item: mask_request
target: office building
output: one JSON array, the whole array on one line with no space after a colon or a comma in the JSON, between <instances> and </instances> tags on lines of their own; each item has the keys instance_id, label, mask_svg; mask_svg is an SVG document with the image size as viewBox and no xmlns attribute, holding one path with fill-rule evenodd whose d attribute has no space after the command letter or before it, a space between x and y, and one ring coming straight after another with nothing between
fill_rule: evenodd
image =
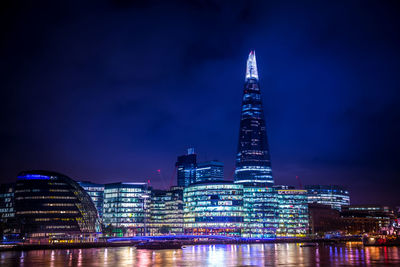
<instances>
[{"instance_id":1,"label":"office building","mask_svg":"<svg viewBox=\"0 0 400 267\"><path fill-rule=\"evenodd\" d=\"M191 149L188 149L188 153L185 155L179 156L176 163L177 181L177 185L180 187L186 187L195 182L196 180L196 174L197 158L193 148L189 148Z\"/></svg>"},{"instance_id":2,"label":"office building","mask_svg":"<svg viewBox=\"0 0 400 267\"><path fill-rule=\"evenodd\" d=\"M277 219L278 227L276 233L277 237L305 237L308 232L308 213L307 192L306 190L284 189L278 189L277 194L278 210Z\"/></svg>"},{"instance_id":3,"label":"office building","mask_svg":"<svg viewBox=\"0 0 400 267\"><path fill-rule=\"evenodd\" d=\"M111 225L114 229L113 235L118 236L125 236L148 235L149 233L148 225L150 217L150 203L151 191L146 183L119 183L105 184L103 214L103 221L106 226Z\"/></svg>"},{"instance_id":4,"label":"office building","mask_svg":"<svg viewBox=\"0 0 400 267\"><path fill-rule=\"evenodd\" d=\"M269 147L267 137L266 126L263 109L259 81L255 52L251 51L248 58L247 63L244 89L243 94L238 146L236 160L235 180L237 183L250 184L260 184L268 186L272 186L274 182L271 167Z\"/></svg>"},{"instance_id":5,"label":"office building","mask_svg":"<svg viewBox=\"0 0 400 267\"><path fill-rule=\"evenodd\" d=\"M243 187L243 202L245 215L244 218L244 227L242 233L242 237L253 238L274 238L276 235L276 230L278 227L277 219L278 213L277 196L276 191L271 188L268 188L264 186L253 186L247 185Z\"/></svg>"},{"instance_id":6,"label":"office building","mask_svg":"<svg viewBox=\"0 0 400 267\"><path fill-rule=\"evenodd\" d=\"M332 208L340 211L343 206L350 206L350 198L349 193L344 187L336 185L306 185L305 188L307 191L308 197L308 203L314 203L326 205L330 205Z\"/></svg>"},{"instance_id":7,"label":"office building","mask_svg":"<svg viewBox=\"0 0 400 267\"><path fill-rule=\"evenodd\" d=\"M104 192L104 185L102 184L98 184L86 181L82 181L84 182L78 182L78 183L88 194L91 198L95 205L99 215L100 219L102 219L103 215Z\"/></svg>"},{"instance_id":8,"label":"office building","mask_svg":"<svg viewBox=\"0 0 400 267\"><path fill-rule=\"evenodd\" d=\"M60 173L45 171L26 171L18 174L17 181L15 187L15 211L17 220L21 223L21 234L29 238L45 238L50 239L65 238L69 239L86 237L92 238L94 234L101 232L101 227L97 211L89 195L72 179Z\"/></svg>"},{"instance_id":9,"label":"office building","mask_svg":"<svg viewBox=\"0 0 400 267\"><path fill-rule=\"evenodd\" d=\"M213 161L209 161L200 163L197 164L196 171L196 182L204 182L219 181L224 179L224 164L221 162L214 160Z\"/></svg>"},{"instance_id":10,"label":"office building","mask_svg":"<svg viewBox=\"0 0 400 267\"><path fill-rule=\"evenodd\" d=\"M7 223L10 219L15 217L14 202L14 188L15 184L10 183L8 184L1 184L0 187L0 222Z\"/></svg>"},{"instance_id":11,"label":"office building","mask_svg":"<svg viewBox=\"0 0 400 267\"><path fill-rule=\"evenodd\" d=\"M185 234L202 235L210 235L241 236L241 232L243 228L244 224L243 195L243 186L240 184L235 184L229 181L217 181L219 182L196 183L184 189L183 197L184 205L184 230Z\"/></svg>"}]
</instances>

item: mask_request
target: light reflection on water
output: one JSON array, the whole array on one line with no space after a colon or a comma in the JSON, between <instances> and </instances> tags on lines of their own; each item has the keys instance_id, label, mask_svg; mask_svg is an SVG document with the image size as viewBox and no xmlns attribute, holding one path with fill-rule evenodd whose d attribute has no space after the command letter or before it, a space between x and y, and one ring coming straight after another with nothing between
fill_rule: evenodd
<instances>
[{"instance_id":1,"label":"light reflection on water","mask_svg":"<svg viewBox=\"0 0 400 267\"><path fill-rule=\"evenodd\" d=\"M345 246L334 246L320 245L316 247L301 247L297 244L254 244L232 245L209 245L187 246L180 250L137 250L133 247L54 250L42 250L23 252L0 252L0 266L25 266L29 267L52 266L56 267L65 266L110 266L114 267L121 266L211 266L272 266L276 265L287 266L336 266L385 265L400 266L400 247L363 247L359 244L349 243Z\"/></svg>"}]
</instances>

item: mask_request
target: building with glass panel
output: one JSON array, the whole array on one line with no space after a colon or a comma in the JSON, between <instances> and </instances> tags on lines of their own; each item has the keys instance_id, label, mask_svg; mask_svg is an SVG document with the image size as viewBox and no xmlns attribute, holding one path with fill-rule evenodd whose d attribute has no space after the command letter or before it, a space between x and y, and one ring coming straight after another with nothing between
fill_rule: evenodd
<instances>
[{"instance_id":1,"label":"building with glass panel","mask_svg":"<svg viewBox=\"0 0 400 267\"><path fill-rule=\"evenodd\" d=\"M78 182L78 183L88 194L91 198L95 205L99 215L100 219L102 219L103 215L104 192L104 185L102 184L98 184L86 181L82 181L84 182Z\"/></svg>"},{"instance_id":2,"label":"building with glass panel","mask_svg":"<svg viewBox=\"0 0 400 267\"><path fill-rule=\"evenodd\" d=\"M272 186L274 182L271 167L269 147L267 138L266 127L259 83L255 52L251 51L248 58L247 63L245 82L243 94L239 136L238 147L236 159L235 180L237 183L252 184L259 184L268 186Z\"/></svg>"},{"instance_id":3,"label":"building with glass panel","mask_svg":"<svg viewBox=\"0 0 400 267\"><path fill-rule=\"evenodd\" d=\"M308 193L308 203L315 203L319 204L330 205L332 208L340 211L343 206L350 206L350 198L349 193L344 187L336 185L306 185L305 188Z\"/></svg>"},{"instance_id":4,"label":"building with glass panel","mask_svg":"<svg viewBox=\"0 0 400 267\"><path fill-rule=\"evenodd\" d=\"M278 227L277 221L278 211L277 192L271 188L268 188L264 186L243 186L243 202L245 214L244 219L244 227L242 233L242 237L255 238L274 238L276 235L276 230Z\"/></svg>"},{"instance_id":5,"label":"building with glass panel","mask_svg":"<svg viewBox=\"0 0 400 267\"><path fill-rule=\"evenodd\" d=\"M105 225L110 225L116 228L114 234L118 236L128 235L127 236L145 235L149 234L148 224L150 217L150 203L151 191L146 183L113 183L109 184L105 184L103 214L103 220Z\"/></svg>"},{"instance_id":6,"label":"building with glass panel","mask_svg":"<svg viewBox=\"0 0 400 267\"><path fill-rule=\"evenodd\" d=\"M151 235L179 234L183 233L183 187L171 187L171 190L153 190L151 195L150 210L150 219L149 230Z\"/></svg>"},{"instance_id":7,"label":"building with glass panel","mask_svg":"<svg viewBox=\"0 0 400 267\"><path fill-rule=\"evenodd\" d=\"M241 231L244 225L243 192L243 186L240 184L235 184L229 181L220 181L218 182L196 183L184 189L183 197L184 205L184 230L185 234L202 235L214 235L241 236Z\"/></svg>"},{"instance_id":8,"label":"building with glass panel","mask_svg":"<svg viewBox=\"0 0 400 267\"><path fill-rule=\"evenodd\" d=\"M177 185L180 187L186 187L195 182L196 180L196 175L197 157L195 153L193 148L189 148L188 151L187 155L183 155L178 157L176 164L177 180Z\"/></svg>"},{"instance_id":9,"label":"building with glass panel","mask_svg":"<svg viewBox=\"0 0 400 267\"><path fill-rule=\"evenodd\" d=\"M166 202L169 200L170 196L168 195L166 190L152 190L151 195L151 199L149 207L150 211L149 231L150 235L158 235L162 234L167 230L167 226L165 221L166 211Z\"/></svg>"},{"instance_id":10,"label":"building with glass panel","mask_svg":"<svg viewBox=\"0 0 400 267\"><path fill-rule=\"evenodd\" d=\"M171 189L165 193L168 197L165 204L165 209L166 211L164 219L166 224L169 229L169 234L183 234L184 210L183 209L184 205L183 200L183 187L171 187Z\"/></svg>"},{"instance_id":11,"label":"building with glass panel","mask_svg":"<svg viewBox=\"0 0 400 267\"><path fill-rule=\"evenodd\" d=\"M223 180L224 178L224 164L221 162L214 160L213 161L209 161L200 163L197 164L196 171L196 182L206 182Z\"/></svg>"},{"instance_id":12,"label":"building with glass panel","mask_svg":"<svg viewBox=\"0 0 400 267\"><path fill-rule=\"evenodd\" d=\"M14 186L16 185L9 183L11 184L1 184L0 187L0 222L7 223L10 219L15 217L14 202Z\"/></svg>"},{"instance_id":13,"label":"building with glass panel","mask_svg":"<svg viewBox=\"0 0 400 267\"><path fill-rule=\"evenodd\" d=\"M308 229L308 214L307 191L305 190L284 189L280 190L277 190L277 194L278 210L277 219L278 227L276 233L277 237L303 237L307 235Z\"/></svg>"},{"instance_id":14,"label":"building with glass panel","mask_svg":"<svg viewBox=\"0 0 400 267\"><path fill-rule=\"evenodd\" d=\"M30 238L73 238L85 236L92 237L94 233L101 232L101 226L97 211L89 195L72 179L60 173L45 171L26 171L18 174L17 181L15 187L15 208L16 218L21 224L21 233Z\"/></svg>"}]
</instances>

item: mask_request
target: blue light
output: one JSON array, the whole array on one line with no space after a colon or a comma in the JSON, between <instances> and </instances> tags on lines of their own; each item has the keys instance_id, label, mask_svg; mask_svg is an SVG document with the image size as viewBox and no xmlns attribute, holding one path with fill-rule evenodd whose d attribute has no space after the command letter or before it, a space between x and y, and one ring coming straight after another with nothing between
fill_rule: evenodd
<instances>
[{"instance_id":1,"label":"blue light","mask_svg":"<svg viewBox=\"0 0 400 267\"><path fill-rule=\"evenodd\" d=\"M25 175L19 176L16 178L20 179L31 180L46 180L50 179L50 177L45 175L33 174L29 174Z\"/></svg>"}]
</instances>

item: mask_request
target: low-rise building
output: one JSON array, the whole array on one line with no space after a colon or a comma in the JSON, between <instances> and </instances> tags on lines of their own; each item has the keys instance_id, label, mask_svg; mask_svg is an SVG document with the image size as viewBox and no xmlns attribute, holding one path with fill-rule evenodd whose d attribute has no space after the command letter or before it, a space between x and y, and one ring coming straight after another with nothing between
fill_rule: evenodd
<instances>
[{"instance_id":1,"label":"low-rise building","mask_svg":"<svg viewBox=\"0 0 400 267\"><path fill-rule=\"evenodd\" d=\"M146 183L120 183L105 184L104 197L103 220L105 225L112 228L112 235L119 236L125 236L148 235L149 231L148 227L150 216L150 203L151 191Z\"/></svg>"},{"instance_id":2,"label":"low-rise building","mask_svg":"<svg viewBox=\"0 0 400 267\"><path fill-rule=\"evenodd\" d=\"M220 181L218 182L196 183L191 185L184 189L183 197L184 203L184 230L185 234L202 235L216 235L235 236L240 237L244 224L243 191L243 186L229 181Z\"/></svg>"},{"instance_id":3,"label":"low-rise building","mask_svg":"<svg viewBox=\"0 0 400 267\"><path fill-rule=\"evenodd\" d=\"M277 190L278 214L277 218L278 222L278 228L276 232L277 237L304 237L308 232L308 215L307 194L307 190L283 189L281 190Z\"/></svg>"},{"instance_id":4,"label":"low-rise building","mask_svg":"<svg viewBox=\"0 0 400 267\"><path fill-rule=\"evenodd\" d=\"M340 211L343 206L350 206L350 198L348 190L341 186L335 185L306 185L305 188L307 191L307 197L308 203L313 203L326 205L330 205L334 209L336 209Z\"/></svg>"}]
</instances>

